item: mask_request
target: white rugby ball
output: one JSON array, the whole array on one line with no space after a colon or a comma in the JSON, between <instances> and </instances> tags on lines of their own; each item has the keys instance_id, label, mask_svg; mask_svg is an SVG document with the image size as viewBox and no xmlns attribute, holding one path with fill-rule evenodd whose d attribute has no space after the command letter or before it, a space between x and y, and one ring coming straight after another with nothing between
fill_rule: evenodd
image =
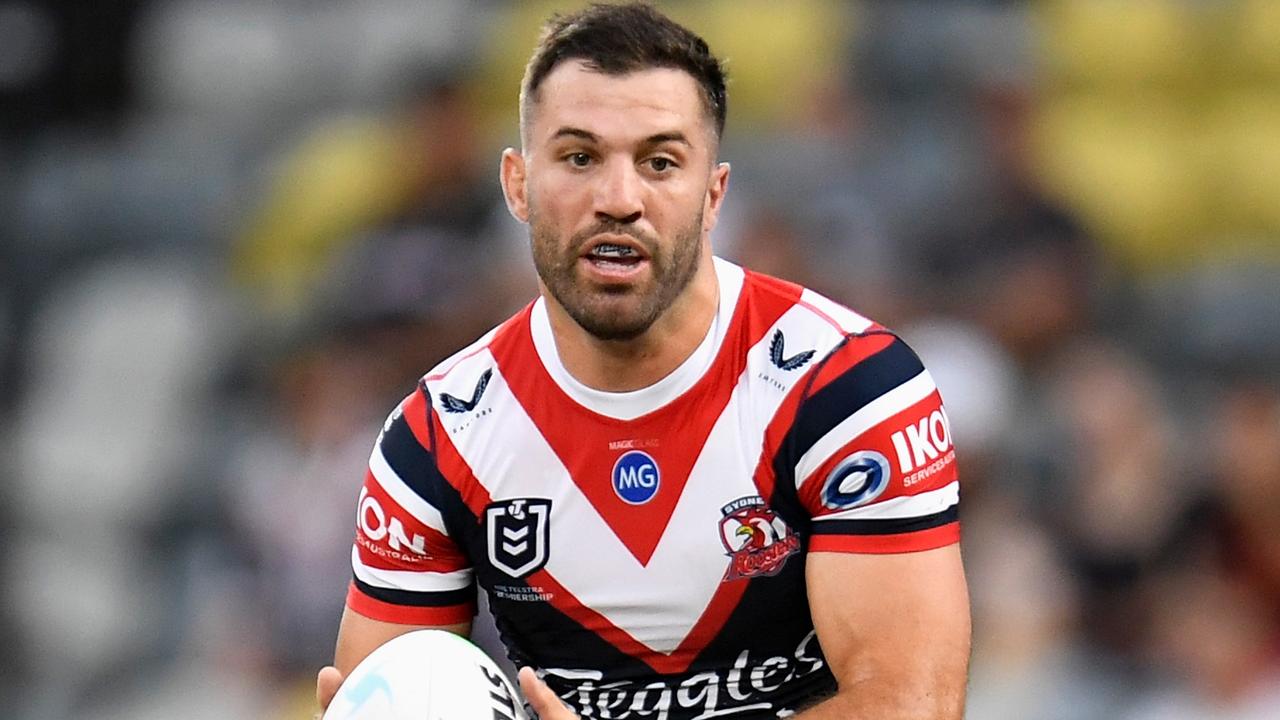
<instances>
[{"instance_id":1,"label":"white rugby ball","mask_svg":"<svg viewBox=\"0 0 1280 720\"><path fill-rule=\"evenodd\" d=\"M527 720L520 698L505 675L485 653L465 638L441 630L417 630L395 638L377 649L361 662L343 682L323 718L328 720Z\"/></svg>"}]
</instances>

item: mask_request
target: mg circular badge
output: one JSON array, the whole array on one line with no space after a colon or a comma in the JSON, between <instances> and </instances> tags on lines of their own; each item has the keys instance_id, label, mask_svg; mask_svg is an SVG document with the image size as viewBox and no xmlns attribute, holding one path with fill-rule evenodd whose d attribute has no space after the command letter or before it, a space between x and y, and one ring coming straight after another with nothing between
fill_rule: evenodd
<instances>
[{"instance_id":1,"label":"mg circular badge","mask_svg":"<svg viewBox=\"0 0 1280 720\"><path fill-rule=\"evenodd\" d=\"M655 460L647 452L633 450L624 454L616 461L612 471L612 485L618 497L629 504L638 505L646 503L656 495L660 482L660 470Z\"/></svg>"}]
</instances>

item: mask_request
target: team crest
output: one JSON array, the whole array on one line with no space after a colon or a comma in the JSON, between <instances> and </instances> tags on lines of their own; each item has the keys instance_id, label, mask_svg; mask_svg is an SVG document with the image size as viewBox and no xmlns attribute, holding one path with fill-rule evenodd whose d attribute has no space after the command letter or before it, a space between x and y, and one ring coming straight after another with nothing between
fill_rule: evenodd
<instances>
[{"instance_id":1,"label":"team crest","mask_svg":"<svg viewBox=\"0 0 1280 720\"><path fill-rule=\"evenodd\" d=\"M733 501L722 508L723 517L720 521L720 535L731 561L725 580L777 575L789 557L800 550L799 539L776 513L766 505L760 496L747 496Z\"/></svg>"},{"instance_id":2,"label":"team crest","mask_svg":"<svg viewBox=\"0 0 1280 720\"><path fill-rule=\"evenodd\" d=\"M494 567L513 577L524 577L542 568L548 560L550 499L518 498L492 503L485 508L485 520L489 561Z\"/></svg>"}]
</instances>

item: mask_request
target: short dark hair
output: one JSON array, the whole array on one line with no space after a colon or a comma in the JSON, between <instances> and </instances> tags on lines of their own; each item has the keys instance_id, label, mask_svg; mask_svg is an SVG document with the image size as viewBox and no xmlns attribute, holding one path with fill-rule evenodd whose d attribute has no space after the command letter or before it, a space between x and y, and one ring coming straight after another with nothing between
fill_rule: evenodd
<instances>
[{"instance_id":1,"label":"short dark hair","mask_svg":"<svg viewBox=\"0 0 1280 720\"><path fill-rule=\"evenodd\" d=\"M707 114L713 119L717 138L723 134L727 100L723 68L701 37L662 14L646 3L634 2L623 4L594 4L576 13L552 16L544 26L538 45L527 65L521 87L521 113L526 116L544 79L561 61L582 60L589 69L610 75L621 75L650 68L675 68L689 73L700 85Z\"/></svg>"}]
</instances>

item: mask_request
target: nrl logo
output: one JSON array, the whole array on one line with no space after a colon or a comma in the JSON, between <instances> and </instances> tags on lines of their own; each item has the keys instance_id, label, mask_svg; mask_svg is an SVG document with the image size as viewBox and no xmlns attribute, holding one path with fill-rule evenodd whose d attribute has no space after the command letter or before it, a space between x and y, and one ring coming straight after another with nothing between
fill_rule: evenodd
<instances>
[{"instance_id":1,"label":"nrl logo","mask_svg":"<svg viewBox=\"0 0 1280 720\"><path fill-rule=\"evenodd\" d=\"M441 393L440 400L443 409L449 413L464 413L474 410L488 385L493 373L492 369L487 369L480 377L474 389L470 400L463 400L446 393Z\"/></svg>"},{"instance_id":2,"label":"nrl logo","mask_svg":"<svg viewBox=\"0 0 1280 720\"><path fill-rule=\"evenodd\" d=\"M485 508L485 522L489 562L497 569L513 577L524 577L542 568L548 561L550 500L535 498L517 498L492 503Z\"/></svg>"},{"instance_id":3,"label":"nrl logo","mask_svg":"<svg viewBox=\"0 0 1280 720\"><path fill-rule=\"evenodd\" d=\"M766 505L760 496L745 496L722 507L723 516L720 522L720 535L731 561L724 580L732 580L762 576L771 576L779 573L789 557L800 550L799 539L776 513Z\"/></svg>"}]
</instances>

